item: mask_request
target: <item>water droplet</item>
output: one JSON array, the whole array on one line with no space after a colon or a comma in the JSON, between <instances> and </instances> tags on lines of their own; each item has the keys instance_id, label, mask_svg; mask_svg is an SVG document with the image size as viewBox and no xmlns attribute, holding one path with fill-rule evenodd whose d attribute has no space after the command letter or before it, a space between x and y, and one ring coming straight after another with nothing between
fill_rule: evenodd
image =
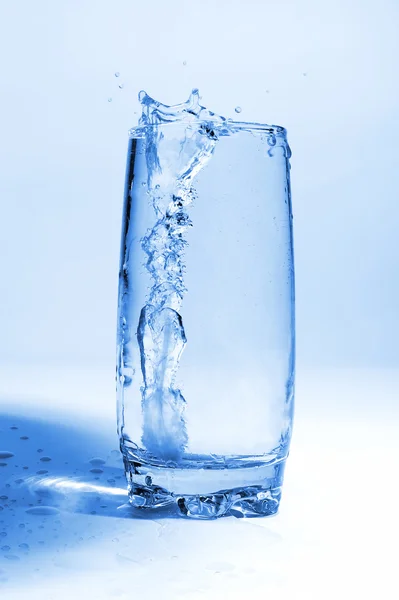
<instances>
[{"instance_id":1,"label":"water droplet","mask_svg":"<svg viewBox=\"0 0 399 600\"><path fill-rule=\"evenodd\" d=\"M270 93L270 90L267 89L266 91L265 89L266 93Z\"/></svg>"},{"instance_id":2,"label":"water droplet","mask_svg":"<svg viewBox=\"0 0 399 600\"><path fill-rule=\"evenodd\" d=\"M242 108L240 106L236 106L238 107L235 107L235 111L236 113L240 113L242 112Z\"/></svg>"},{"instance_id":3,"label":"water droplet","mask_svg":"<svg viewBox=\"0 0 399 600\"><path fill-rule=\"evenodd\" d=\"M24 543L20 543L22 544L19 544L19 548L23 549L24 550L29 550L29 548L30 548L28 544Z\"/></svg>"},{"instance_id":4,"label":"water droplet","mask_svg":"<svg viewBox=\"0 0 399 600\"><path fill-rule=\"evenodd\" d=\"M124 88L124 84L123 83L118 86L120 88L118 89L123 89Z\"/></svg>"},{"instance_id":5,"label":"water droplet","mask_svg":"<svg viewBox=\"0 0 399 600\"><path fill-rule=\"evenodd\" d=\"M186 66L187 65L187 61L183 61L183 66Z\"/></svg>"},{"instance_id":6,"label":"water droplet","mask_svg":"<svg viewBox=\"0 0 399 600\"><path fill-rule=\"evenodd\" d=\"M11 452L7 451L0 451L0 459L7 459L12 457L15 455Z\"/></svg>"},{"instance_id":7,"label":"water droplet","mask_svg":"<svg viewBox=\"0 0 399 600\"><path fill-rule=\"evenodd\" d=\"M15 482L16 484L20 484L24 482L24 480L22 479L19 479L15 480Z\"/></svg>"},{"instance_id":8,"label":"water droplet","mask_svg":"<svg viewBox=\"0 0 399 600\"><path fill-rule=\"evenodd\" d=\"M0 534L1 537L6 537L7 535L8 534L4 531L0 532Z\"/></svg>"},{"instance_id":9,"label":"water droplet","mask_svg":"<svg viewBox=\"0 0 399 600\"><path fill-rule=\"evenodd\" d=\"M42 516L53 515L59 514L59 510L57 508L49 506L35 506L37 507L33 507L26 510L26 513L34 515L38 515Z\"/></svg>"},{"instance_id":10,"label":"water droplet","mask_svg":"<svg viewBox=\"0 0 399 600\"><path fill-rule=\"evenodd\" d=\"M42 453L43 451L43 449L39 449L41 448L37 449L38 454L39 453Z\"/></svg>"},{"instance_id":11,"label":"water droplet","mask_svg":"<svg viewBox=\"0 0 399 600\"><path fill-rule=\"evenodd\" d=\"M276 136L274 134L270 134L267 139L267 142L269 146L275 146L276 144Z\"/></svg>"},{"instance_id":12,"label":"water droplet","mask_svg":"<svg viewBox=\"0 0 399 600\"><path fill-rule=\"evenodd\" d=\"M118 72L115 72L115 77L117 77L117 79L120 75L120 72L116 71Z\"/></svg>"},{"instance_id":13,"label":"water droplet","mask_svg":"<svg viewBox=\"0 0 399 600\"><path fill-rule=\"evenodd\" d=\"M19 528L23 529L24 527L25 529L25 524L24 523L20 523L19 526Z\"/></svg>"},{"instance_id":14,"label":"water droplet","mask_svg":"<svg viewBox=\"0 0 399 600\"><path fill-rule=\"evenodd\" d=\"M2 546L1 549L2 551L6 552L10 550L11 549L10 546L6 545L4 546Z\"/></svg>"},{"instance_id":15,"label":"water droplet","mask_svg":"<svg viewBox=\"0 0 399 600\"><path fill-rule=\"evenodd\" d=\"M19 428L16 426L11 426L10 429L12 430L16 430Z\"/></svg>"},{"instance_id":16,"label":"water droplet","mask_svg":"<svg viewBox=\"0 0 399 600\"><path fill-rule=\"evenodd\" d=\"M103 470L99 468L92 468L94 469L90 469L90 472L94 474L102 474L103 472Z\"/></svg>"},{"instance_id":17,"label":"water droplet","mask_svg":"<svg viewBox=\"0 0 399 600\"><path fill-rule=\"evenodd\" d=\"M95 515L98 513L94 510L90 512L91 515Z\"/></svg>"},{"instance_id":18,"label":"water droplet","mask_svg":"<svg viewBox=\"0 0 399 600\"><path fill-rule=\"evenodd\" d=\"M104 459L95 457L96 458L93 458L89 461L91 465L95 466L99 466L104 465L106 461Z\"/></svg>"},{"instance_id":19,"label":"water droplet","mask_svg":"<svg viewBox=\"0 0 399 600\"><path fill-rule=\"evenodd\" d=\"M305 72L304 71L303 76L307 76L307 73Z\"/></svg>"},{"instance_id":20,"label":"water droplet","mask_svg":"<svg viewBox=\"0 0 399 600\"><path fill-rule=\"evenodd\" d=\"M108 100L109 103L112 102L112 97L109 97Z\"/></svg>"},{"instance_id":21,"label":"water droplet","mask_svg":"<svg viewBox=\"0 0 399 600\"><path fill-rule=\"evenodd\" d=\"M48 470L42 469L36 472L39 475L43 475L48 473Z\"/></svg>"},{"instance_id":22,"label":"water droplet","mask_svg":"<svg viewBox=\"0 0 399 600\"><path fill-rule=\"evenodd\" d=\"M144 181L140 184L144 187L146 186L146 182Z\"/></svg>"},{"instance_id":23,"label":"water droplet","mask_svg":"<svg viewBox=\"0 0 399 600\"><path fill-rule=\"evenodd\" d=\"M39 459L41 460L39 461L44 462L48 462L52 460L50 457L45 456Z\"/></svg>"},{"instance_id":24,"label":"water droplet","mask_svg":"<svg viewBox=\"0 0 399 600\"><path fill-rule=\"evenodd\" d=\"M29 468L29 466L23 466L24 471L25 470L28 470Z\"/></svg>"},{"instance_id":25,"label":"water droplet","mask_svg":"<svg viewBox=\"0 0 399 600\"><path fill-rule=\"evenodd\" d=\"M21 435L20 440L27 440L30 438L27 436L22 436Z\"/></svg>"},{"instance_id":26,"label":"water droplet","mask_svg":"<svg viewBox=\"0 0 399 600\"><path fill-rule=\"evenodd\" d=\"M8 496L4 495L2 495L1 497L0 495L0 499L3 500L8 500Z\"/></svg>"},{"instance_id":27,"label":"water droplet","mask_svg":"<svg viewBox=\"0 0 399 600\"><path fill-rule=\"evenodd\" d=\"M107 482L111 484L115 484L115 479L110 478L110 479L107 480Z\"/></svg>"},{"instance_id":28,"label":"water droplet","mask_svg":"<svg viewBox=\"0 0 399 600\"><path fill-rule=\"evenodd\" d=\"M0 463L0 467L4 467L7 466L7 463L1 462Z\"/></svg>"}]
</instances>

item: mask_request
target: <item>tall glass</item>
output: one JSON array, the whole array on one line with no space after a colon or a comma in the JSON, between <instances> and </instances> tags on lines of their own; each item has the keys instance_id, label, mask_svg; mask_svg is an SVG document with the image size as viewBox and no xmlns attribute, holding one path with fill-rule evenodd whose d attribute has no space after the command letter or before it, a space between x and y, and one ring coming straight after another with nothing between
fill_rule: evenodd
<instances>
[{"instance_id":1,"label":"tall glass","mask_svg":"<svg viewBox=\"0 0 399 600\"><path fill-rule=\"evenodd\" d=\"M295 344L294 321L294 276L289 151L284 127L230 121L228 133L222 124L197 121L190 125L217 142L206 165L192 174L189 202L182 201L172 182L164 180L165 168L158 165L157 178L151 177L155 145L168 143L165 162L174 161L188 132L177 122L158 124L155 135L151 127L132 130L128 151L121 252L118 315L118 349L117 370L118 426L131 504L144 510L170 505L181 515L196 518L212 518L228 514L250 516L275 514L279 506L285 464L290 444L293 414ZM159 296L173 281L175 295Z\"/></svg>"}]
</instances>

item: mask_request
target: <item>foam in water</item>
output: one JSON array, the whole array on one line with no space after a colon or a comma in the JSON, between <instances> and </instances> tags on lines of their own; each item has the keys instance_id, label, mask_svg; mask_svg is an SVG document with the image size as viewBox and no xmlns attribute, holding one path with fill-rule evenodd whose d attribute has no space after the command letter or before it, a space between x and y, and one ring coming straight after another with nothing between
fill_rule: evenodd
<instances>
[{"instance_id":1,"label":"foam in water","mask_svg":"<svg viewBox=\"0 0 399 600\"><path fill-rule=\"evenodd\" d=\"M184 417L185 399L175 382L180 359L187 340L180 311L186 289L184 283L184 249L188 242L187 233L192 226L189 210L195 196L192 186L193 179L208 162L214 152L218 137L214 126L222 127L227 121L199 105L199 92L195 88L186 103L173 106L166 106L154 100L144 92L140 92L139 99L142 105L142 115L138 125L146 137L147 191L154 207L155 224L141 240L141 246L147 257L146 266L152 278L152 285L147 302L141 311L137 333L144 384L142 389L143 425L142 442L149 452L166 460L178 460L188 443L188 439ZM167 123L173 123L174 127L162 127Z\"/></svg>"}]
</instances>

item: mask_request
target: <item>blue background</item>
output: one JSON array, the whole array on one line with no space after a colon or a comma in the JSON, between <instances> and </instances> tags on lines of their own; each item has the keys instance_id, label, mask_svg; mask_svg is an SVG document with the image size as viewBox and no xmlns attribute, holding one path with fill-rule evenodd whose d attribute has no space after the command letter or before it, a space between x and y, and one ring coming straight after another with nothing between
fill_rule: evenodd
<instances>
[{"instance_id":1,"label":"blue background","mask_svg":"<svg viewBox=\"0 0 399 600\"><path fill-rule=\"evenodd\" d=\"M204 1L189 5L181 0L147 3L127 1L16 1L2 6L2 75L0 80L2 109L1 182L2 211L0 240L1 360L58 363L111 363L114 359L118 257L127 132L138 120L137 92L143 88L166 104L186 100L192 87L199 87L205 106L234 119L236 105L242 106L241 119L286 125L292 150L292 178L297 278L298 359L305 364L371 366L396 366L399 322L396 316L399 303L397 232L399 211L396 191L399 183L397 139L399 131L397 62L399 5L394 0L321 3L317 0L289 1Z\"/></svg>"}]
</instances>

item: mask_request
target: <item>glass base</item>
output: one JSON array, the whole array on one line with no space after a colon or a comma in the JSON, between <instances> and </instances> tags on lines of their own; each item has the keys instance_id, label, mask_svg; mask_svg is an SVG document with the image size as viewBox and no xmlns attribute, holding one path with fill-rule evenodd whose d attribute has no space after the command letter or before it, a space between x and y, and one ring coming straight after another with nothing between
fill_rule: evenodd
<instances>
[{"instance_id":1,"label":"glass base","mask_svg":"<svg viewBox=\"0 0 399 600\"><path fill-rule=\"evenodd\" d=\"M134 461L125 457L125 467L128 486L129 499L132 506L144 512L167 508L168 514L198 519L211 519L225 516L248 517L270 516L276 514L279 508L285 463L286 459L262 465L230 469L184 469L154 466Z\"/></svg>"}]
</instances>

